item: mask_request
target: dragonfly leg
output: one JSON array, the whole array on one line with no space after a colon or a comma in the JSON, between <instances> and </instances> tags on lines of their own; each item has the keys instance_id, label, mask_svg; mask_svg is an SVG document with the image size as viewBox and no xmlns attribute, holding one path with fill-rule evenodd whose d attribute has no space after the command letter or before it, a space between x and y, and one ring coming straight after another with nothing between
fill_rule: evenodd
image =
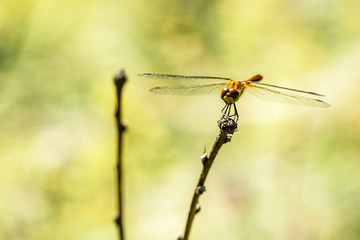
<instances>
[{"instance_id":1,"label":"dragonfly leg","mask_svg":"<svg viewBox=\"0 0 360 240\"><path fill-rule=\"evenodd\" d=\"M237 109L235 104L233 104L231 105L227 114L228 118L234 120L236 122L237 122L239 117L238 118L238 114ZM231 106L233 105L234 107L234 112L235 113L231 114Z\"/></svg>"},{"instance_id":2,"label":"dragonfly leg","mask_svg":"<svg viewBox=\"0 0 360 240\"><path fill-rule=\"evenodd\" d=\"M224 104L226 105L222 108L221 112L224 116L229 106L228 104Z\"/></svg>"},{"instance_id":3,"label":"dragonfly leg","mask_svg":"<svg viewBox=\"0 0 360 240\"><path fill-rule=\"evenodd\" d=\"M234 121L237 122L239 118L239 117L235 103L233 104L234 106Z\"/></svg>"},{"instance_id":4,"label":"dragonfly leg","mask_svg":"<svg viewBox=\"0 0 360 240\"><path fill-rule=\"evenodd\" d=\"M237 122L239 118L238 113L236 107L236 105L234 104L230 104L226 104L222 109L221 111L222 115L221 120L224 119L226 120L230 119L236 122ZM234 112L232 115L231 112L232 105L234 106Z\"/></svg>"},{"instance_id":5,"label":"dragonfly leg","mask_svg":"<svg viewBox=\"0 0 360 240\"><path fill-rule=\"evenodd\" d=\"M227 105L229 106L227 112L226 113L226 117L228 117L229 119L232 105Z\"/></svg>"},{"instance_id":6,"label":"dragonfly leg","mask_svg":"<svg viewBox=\"0 0 360 240\"><path fill-rule=\"evenodd\" d=\"M218 121L218 125L221 131L222 132L229 133L233 133L237 128L238 115L237 110L235 104L234 105L234 114L231 115L231 108L232 104L226 104L222 109L221 111L222 115L221 119Z\"/></svg>"},{"instance_id":7,"label":"dragonfly leg","mask_svg":"<svg viewBox=\"0 0 360 240\"><path fill-rule=\"evenodd\" d=\"M221 111L222 115L221 119L224 119L226 117L226 113L228 109L229 105L227 104L225 104L225 105L222 109Z\"/></svg>"}]
</instances>

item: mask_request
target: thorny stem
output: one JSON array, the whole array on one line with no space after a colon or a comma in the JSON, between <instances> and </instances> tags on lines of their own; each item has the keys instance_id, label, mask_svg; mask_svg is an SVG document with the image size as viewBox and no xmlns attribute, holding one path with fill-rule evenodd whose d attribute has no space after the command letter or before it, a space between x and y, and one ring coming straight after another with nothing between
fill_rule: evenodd
<instances>
[{"instance_id":1,"label":"thorny stem","mask_svg":"<svg viewBox=\"0 0 360 240\"><path fill-rule=\"evenodd\" d=\"M202 157L203 167L200 177L196 186L190 207L186 224L184 236L177 239L180 240L188 240L192 224L196 213L200 211L199 199L201 194L206 190L204 184L208 174L218 152L223 144L229 142L231 139L232 135L236 129L237 125L235 121L231 119L222 119L219 123L220 132L216 139L212 149L208 158L205 153Z\"/></svg>"},{"instance_id":2,"label":"thorny stem","mask_svg":"<svg viewBox=\"0 0 360 240\"><path fill-rule=\"evenodd\" d=\"M126 81L126 76L124 70L120 70L114 75L113 79L115 84L117 95L115 114L118 137L117 158L116 168L117 170L117 187L118 209L118 213L116 217L116 223L118 227L119 231L119 240L125 240L124 234L123 219L123 199L122 194L123 190L122 171L122 135L125 130L125 126L122 122L121 107L121 102L122 90L123 86Z\"/></svg>"}]
</instances>

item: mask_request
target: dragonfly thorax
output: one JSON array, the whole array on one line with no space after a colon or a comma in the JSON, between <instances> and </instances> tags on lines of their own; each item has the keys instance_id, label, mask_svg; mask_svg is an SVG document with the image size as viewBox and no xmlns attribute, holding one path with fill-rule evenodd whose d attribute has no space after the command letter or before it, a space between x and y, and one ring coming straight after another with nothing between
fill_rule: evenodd
<instances>
[{"instance_id":1,"label":"dragonfly thorax","mask_svg":"<svg viewBox=\"0 0 360 240\"><path fill-rule=\"evenodd\" d=\"M221 97L224 101L225 103L229 105L233 104L238 101L238 100L242 94L245 88L244 84L242 82L234 80L231 80L226 87L221 90Z\"/></svg>"}]
</instances>

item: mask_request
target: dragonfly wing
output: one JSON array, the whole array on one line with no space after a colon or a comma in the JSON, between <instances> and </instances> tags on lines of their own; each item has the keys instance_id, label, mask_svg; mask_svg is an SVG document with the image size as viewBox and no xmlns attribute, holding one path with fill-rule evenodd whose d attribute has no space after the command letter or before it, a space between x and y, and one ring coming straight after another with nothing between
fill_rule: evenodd
<instances>
[{"instance_id":1,"label":"dragonfly wing","mask_svg":"<svg viewBox=\"0 0 360 240\"><path fill-rule=\"evenodd\" d=\"M155 79L177 80L217 80L232 80L229 78L221 77L203 76L187 76L179 75L163 74L147 73L143 73L141 74L137 74L141 77L143 77Z\"/></svg>"},{"instance_id":2,"label":"dragonfly wing","mask_svg":"<svg viewBox=\"0 0 360 240\"><path fill-rule=\"evenodd\" d=\"M316 98L323 95L315 93L298 90L287 88L279 87L272 85L266 85L258 83L251 83L247 85L246 91L247 91L259 98L266 101L286 103L290 104L306 106L321 107L330 107L330 105L323 101Z\"/></svg>"},{"instance_id":3,"label":"dragonfly wing","mask_svg":"<svg viewBox=\"0 0 360 240\"><path fill-rule=\"evenodd\" d=\"M150 92L167 95L202 95L214 93L219 93L220 95L220 90L226 86L228 84L225 82L226 83L222 82L218 83L209 84L193 85L176 85L157 87L150 89Z\"/></svg>"}]
</instances>

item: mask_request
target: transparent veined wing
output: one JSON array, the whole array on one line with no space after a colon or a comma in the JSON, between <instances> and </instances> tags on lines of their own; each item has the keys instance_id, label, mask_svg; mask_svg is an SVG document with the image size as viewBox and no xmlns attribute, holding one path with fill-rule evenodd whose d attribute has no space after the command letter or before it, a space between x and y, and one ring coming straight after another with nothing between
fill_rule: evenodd
<instances>
[{"instance_id":1,"label":"transparent veined wing","mask_svg":"<svg viewBox=\"0 0 360 240\"><path fill-rule=\"evenodd\" d=\"M215 80L232 80L229 78L221 77L203 76L188 76L180 75L162 74L144 73L140 74L138 74L139 76L148 78L159 79L165 79L183 80L205 80L210 80L208 79Z\"/></svg>"},{"instance_id":2,"label":"transparent veined wing","mask_svg":"<svg viewBox=\"0 0 360 240\"><path fill-rule=\"evenodd\" d=\"M175 85L167 86L155 87L151 89L150 88L150 92L167 95L202 95L216 93L220 94L220 90L226 86L228 82L221 82L217 83L208 84L192 85Z\"/></svg>"},{"instance_id":3,"label":"transparent veined wing","mask_svg":"<svg viewBox=\"0 0 360 240\"><path fill-rule=\"evenodd\" d=\"M247 82L245 92L249 92L259 98L266 101L286 103L290 104L306 106L321 107L330 107L330 104L316 98L323 97L323 95L311 92L304 91L300 90L277 86L268 84L251 82Z\"/></svg>"}]
</instances>

